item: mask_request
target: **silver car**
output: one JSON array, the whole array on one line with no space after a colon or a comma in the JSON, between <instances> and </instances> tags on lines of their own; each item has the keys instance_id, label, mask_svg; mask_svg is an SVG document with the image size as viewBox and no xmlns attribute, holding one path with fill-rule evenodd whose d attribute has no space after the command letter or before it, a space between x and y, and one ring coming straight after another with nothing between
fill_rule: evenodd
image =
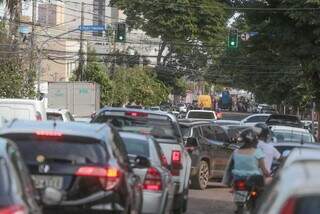
<instances>
[{"instance_id":1,"label":"silver car","mask_svg":"<svg viewBox=\"0 0 320 214\"><path fill-rule=\"evenodd\" d=\"M260 201L261 201L257 208L256 213L273 214L293 213L298 214L307 214L320 213L320 163L319 158L315 159L309 158L304 155L311 155L306 151L302 151L305 149L300 149L301 155L306 157L304 159L298 158L301 160L294 161L290 160L290 165L281 169L278 175L273 180L272 184L268 186ZM314 153L318 153L320 157L320 151L315 149ZM292 155L296 156L293 151L288 158Z\"/></svg>"},{"instance_id":2,"label":"silver car","mask_svg":"<svg viewBox=\"0 0 320 214\"><path fill-rule=\"evenodd\" d=\"M144 135L127 132L120 132L120 135L124 142L130 159L133 160L138 156L146 157L150 162L150 168L134 168L134 174L139 175L143 183L143 204L142 213L155 214L170 213L172 208L172 203L174 195L174 190L173 179L170 171L166 168L168 163L165 156L162 152L161 148L158 143L155 142L152 137L149 137Z\"/></svg>"}]
</instances>

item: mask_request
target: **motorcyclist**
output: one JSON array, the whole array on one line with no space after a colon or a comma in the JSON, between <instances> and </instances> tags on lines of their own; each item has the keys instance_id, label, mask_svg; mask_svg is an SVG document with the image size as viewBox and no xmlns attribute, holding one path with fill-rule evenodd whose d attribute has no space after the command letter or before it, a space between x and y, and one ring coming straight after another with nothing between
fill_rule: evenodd
<instances>
[{"instance_id":1,"label":"motorcyclist","mask_svg":"<svg viewBox=\"0 0 320 214\"><path fill-rule=\"evenodd\" d=\"M250 128L251 129L244 130L240 135L238 139L239 144L243 144L239 150L235 150L232 157L232 174L233 180L241 179L246 178L253 176L260 176L269 177L270 174L265 165L265 156L261 149L257 148L258 140L257 135L254 130Z\"/></svg>"},{"instance_id":2,"label":"motorcyclist","mask_svg":"<svg viewBox=\"0 0 320 214\"><path fill-rule=\"evenodd\" d=\"M281 157L281 155L279 151L270 143L271 141L271 132L269 128L266 124L260 123L255 125L255 128L257 128L258 138L258 145L257 147L263 151L265 158L264 157L265 165L266 167L270 174L271 172L272 174L271 169L273 161L274 160L279 160Z\"/></svg>"}]
</instances>

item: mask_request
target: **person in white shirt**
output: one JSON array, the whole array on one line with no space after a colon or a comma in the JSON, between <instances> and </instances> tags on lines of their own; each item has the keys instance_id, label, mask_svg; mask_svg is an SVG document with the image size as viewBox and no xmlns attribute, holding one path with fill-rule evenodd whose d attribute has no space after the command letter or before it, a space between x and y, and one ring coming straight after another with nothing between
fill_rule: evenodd
<instances>
[{"instance_id":1,"label":"person in white shirt","mask_svg":"<svg viewBox=\"0 0 320 214\"><path fill-rule=\"evenodd\" d=\"M261 149L265 155L265 159L264 157L266 167L267 169L271 173L272 162L281 158L281 154L280 153L270 142L269 138L271 133L270 130L267 125L263 124L257 124L255 127L261 130L257 133L259 133L258 135L259 139L257 147Z\"/></svg>"}]
</instances>

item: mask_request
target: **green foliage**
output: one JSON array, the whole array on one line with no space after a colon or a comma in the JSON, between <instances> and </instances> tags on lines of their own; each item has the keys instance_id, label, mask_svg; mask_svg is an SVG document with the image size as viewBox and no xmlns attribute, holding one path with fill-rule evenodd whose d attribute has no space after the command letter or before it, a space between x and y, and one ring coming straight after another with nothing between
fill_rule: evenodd
<instances>
[{"instance_id":1,"label":"green foliage","mask_svg":"<svg viewBox=\"0 0 320 214\"><path fill-rule=\"evenodd\" d=\"M164 84L158 81L152 74L150 70L137 67L125 69L121 67L114 76L113 81L112 100L114 104L119 106L128 103L134 103L143 105L147 106L158 105L163 101L167 101L169 93L168 88L164 86Z\"/></svg>"}]
</instances>

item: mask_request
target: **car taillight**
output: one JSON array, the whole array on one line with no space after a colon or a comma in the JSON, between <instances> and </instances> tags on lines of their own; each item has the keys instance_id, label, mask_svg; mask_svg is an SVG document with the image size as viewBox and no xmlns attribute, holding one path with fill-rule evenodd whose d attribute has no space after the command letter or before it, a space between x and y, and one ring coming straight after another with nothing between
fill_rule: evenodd
<instances>
[{"instance_id":1,"label":"car taillight","mask_svg":"<svg viewBox=\"0 0 320 214\"><path fill-rule=\"evenodd\" d=\"M172 164L171 172L173 176L179 176L180 174L181 166L182 168L181 161L181 152L177 150L174 150L173 152L172 150L171 166Z\"/></svg>"},{"instance_id":2,"label":"car taillight","mask_svg":"<svg viewBox=\"0 0 320 214\"><path fill-rule=\"evenodd\" d=\"M159 171L156 168L152 167L150 168L148 168L145 178L144 182L143 187L144 190L155 191L161 191L162 189L162 184L161 175Z\"/></svg>"},{"instance_id":3,"label":"car taillight","mask_svg":"<svg viewBox=\"0 0 320 214\"><path fill-rule=\"evenodd\" d=\"M148 113L140 112L126 112L125 114L126 116L135 117L147 117L148 115Z\"/></svg>"},{"instance_id":4,"label":"car taillight","mask_svg":"<svg viewBox=\"0 0 320 214\"><path fill-rule=\"evenodd\" d=\"M36 114L36 120L38 121L42 121L42 117L40 112L37 111Z\"/></svg>"},{"instance_id":5,"label":"car taillight","mask_svg":"<svg viewBox=\"0 0 320 214\"><path fill-rule=\"evenodd\" d=\"M168 166L168 162L166 156L163 154L161 154L161 158L160 156L162 166L167 168Z\"/></svg>"},{"instance_id":6,"label":"car taillight","mask_svg":"<svg viewBox=\"0 0 320 214\"><path fill-rule=\"evenodd\" d=\"M234 186L236 190L246 190L246 182L243 180L237 180L239 181L235 181Z\"/></svg>"},{"instance_id":7,"label":"car taillight","mask_svg":"<svg viewBox=\"0 0 320 214\"><path fill-rule=\"evenodd\" d=\"M25 214L27 213L24 207L25 206L19 205L11 205L13 206L3 207L5 208L0 208L0 214Z\"/></svg>"},{"instance_id":8,"label":"car taillight","mask_svg":"<svg viewBox=\"0 0 320 214\"><path fill-rule=\"evenodd\" d=\"M87 177L98 177L101 184L105 190L110 190L116 187L119 182L120 182L121 174L120 170L116 169L118 168L110 167L104 168L100 167L86 166L85 167L81 167L77 170L76 175L76 176Z\"/></svg>"},{"instance_id":9,"label":"car taillight","mask_svg":"<svg viewBox=\"0 0 320 214\"><path fill-rule=\"evenodd\" d=\"M288 200L287 201L282 208L280 214L293 214L295 213L296 203L297 199L296 198L292 198Z\"/></svg>"}]
</instances>

